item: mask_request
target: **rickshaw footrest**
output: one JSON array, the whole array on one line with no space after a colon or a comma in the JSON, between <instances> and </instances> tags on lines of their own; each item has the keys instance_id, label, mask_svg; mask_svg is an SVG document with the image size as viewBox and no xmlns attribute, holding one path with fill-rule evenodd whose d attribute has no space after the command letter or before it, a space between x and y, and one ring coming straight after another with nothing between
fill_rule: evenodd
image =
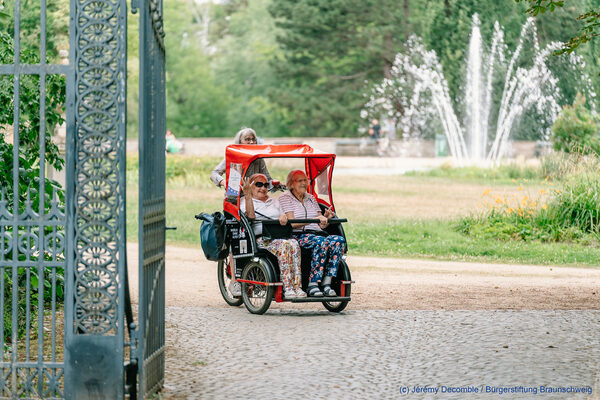
<instances>
[{"instance_id":1,"label":"rickshaw footrest","mask_svg":"<svg viewBox=\"0 0 600 400\"><path fill-rule=\"evenodd\" d=\"M351 297L347 297L336 296L332 297L311 297L284 299L285 301L289 301L294 303L315 302L324 302L343 301L347 301L351 300Z\"/></svg>"}]
</instances>

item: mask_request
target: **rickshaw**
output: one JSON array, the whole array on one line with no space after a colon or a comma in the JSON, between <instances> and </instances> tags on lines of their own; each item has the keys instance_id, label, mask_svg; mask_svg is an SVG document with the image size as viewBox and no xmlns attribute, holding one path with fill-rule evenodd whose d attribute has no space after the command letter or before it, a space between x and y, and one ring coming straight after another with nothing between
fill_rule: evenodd
<instances>
[{"instance_id":1,"label":"rickshaw","mask_svg":"<svg viewBox=\"0 0 600 400\"><path fill-rule=\"evenodd\" d=\"M273 299L277 302L303 303L308 302L321 302L326 309L332 312L340 312L345 309L350 300L352 279L344 256L338 267L338 274L332 281L331 286L338 295L334 297L310 297L286 299L283 295L283 290L277 258L267 250L258 246L251 223L244 213L240 210L240 202L244 201L241 184L251 164L273 158L284 159L303 159L304 170L309 180L308 192L315 197L323 213L326 207L335 212L331 190L331 185L335 154L320 152L305 144L292 144L288 145L231 145L226 148L225 156L226 164L226 194L223 205L223 211L225 216L226 238L230 255L218 261L218 280L220 291L225 301L232 306L239 306L243 302L250 313L261 314L267 311ZM287 227L281 227L278 220L260 220L263 224L263 231L274 239L285 232L290 233L292 223L320 222L315 219L289 220ZM302 249L302 289L307 290L311 250ZM337 218L331 218L325 232L346 237L341 223L348 220ZM228 289L232 273L236 273L236 278L241 284L241 297L233 297ZM271 193L285 190L285 186L273 178Z\"/></svg>"}]
</instances>

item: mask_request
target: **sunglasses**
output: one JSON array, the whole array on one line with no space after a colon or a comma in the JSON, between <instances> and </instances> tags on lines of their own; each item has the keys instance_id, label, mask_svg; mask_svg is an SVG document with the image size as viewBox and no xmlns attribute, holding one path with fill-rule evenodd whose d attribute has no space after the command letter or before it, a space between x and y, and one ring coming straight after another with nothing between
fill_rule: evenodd
<instances>
[{"instance_id":1,"label":"sunglasses","mask_svg":"<svg viewBox=\"0 0 600 400\"><path fill-rule=\"evenodd\" d=\"M265 182L266 183L260 182L254 182L254 185L258 188L259 188L263 187L268 188L268 186L269 184Z\"/></svg>"}]
</instances>

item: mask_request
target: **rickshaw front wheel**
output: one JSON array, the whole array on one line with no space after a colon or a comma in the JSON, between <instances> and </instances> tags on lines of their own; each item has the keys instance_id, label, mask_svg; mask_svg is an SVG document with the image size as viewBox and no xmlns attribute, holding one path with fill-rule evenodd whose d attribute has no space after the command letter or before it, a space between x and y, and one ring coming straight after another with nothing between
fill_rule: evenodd
<instances>
[{"instance_id":1,"label":"rickshaw front wheel","mask_svg":"<svg viewBox=\"0 0 600 400\"><path fill-rule=\"evenodd\" d=\"M242 297L244 304L250 313L257 314L264 314L268 309L272 300L274 292L274 287L265 285L260 283L274 283L274 275L269 265L267 260L261 259L257 261L251 261L247 264L242 273L242 279L257 283L241 282Z\"/></svg>"},{"instance_id":2,"label":"rickshaw front wheel","mask_svg":"<svg viewBox=\"0 0 600 400\"><path fill-rule=\"evenodd\" d=\"M336 292L339 296L341 293L341 281L351 281L351 277L349 269L345 261L343 259L338 266L338 272L337 277L332 278L332 287ZM323 306L330 312L340 312L344 310L348 304L349 300L341 301L322 302ZM350 297L351 293L351 285L346 285L345 290L345 297Z\"/></svg>"},{"instance_id":3,"label":"rickshaw front wheel","mask_svg":"<svg viewBox=\"0 0 600 400\"><path fill-rule=\"evenodd\" d=\"M228 305L235 307L240 306L243 302L242 297L236 297L232 296L228 289L231 279L232 273L236 273L235 272L230 264L230 258L228 255L226 258L218 261L217 271L218 275L218 280L219 288L223 298Z\"/></svg>"}]
</instances>

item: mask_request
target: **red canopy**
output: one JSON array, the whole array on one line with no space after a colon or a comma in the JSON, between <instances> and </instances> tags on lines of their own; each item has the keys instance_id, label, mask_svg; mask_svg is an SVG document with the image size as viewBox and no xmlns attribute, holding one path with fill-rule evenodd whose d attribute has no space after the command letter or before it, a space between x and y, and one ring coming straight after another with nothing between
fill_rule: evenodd
<instances>
[{"instance_id":1,"label":"red canopy","mask_svg":"<svg viewBox=\"0 0 600 400\"><path fill-rule=\"evenodd\" d=\"M314 195L320 203L327 205L333 209L333 204L331 190L330 191L333 167L335 159L335 154L322 152L311 147L305 144L289 144L285 145L233 145L227 146L225 154L226 166L226 188L229 188L229 182L231 171L231 166L235 164L236 174L233 175L244 177L249 165L258 158L305 158L305 172L310 181L308 192ZM326 200L319 198L315 190L315 180L330 164L329 172L327 177L329 198ZM240 190L238 190L237 199L235 205L226 200L224 202L224 210L229 212L239 218L239 194Z\"/></svg>"}]
</instances>

